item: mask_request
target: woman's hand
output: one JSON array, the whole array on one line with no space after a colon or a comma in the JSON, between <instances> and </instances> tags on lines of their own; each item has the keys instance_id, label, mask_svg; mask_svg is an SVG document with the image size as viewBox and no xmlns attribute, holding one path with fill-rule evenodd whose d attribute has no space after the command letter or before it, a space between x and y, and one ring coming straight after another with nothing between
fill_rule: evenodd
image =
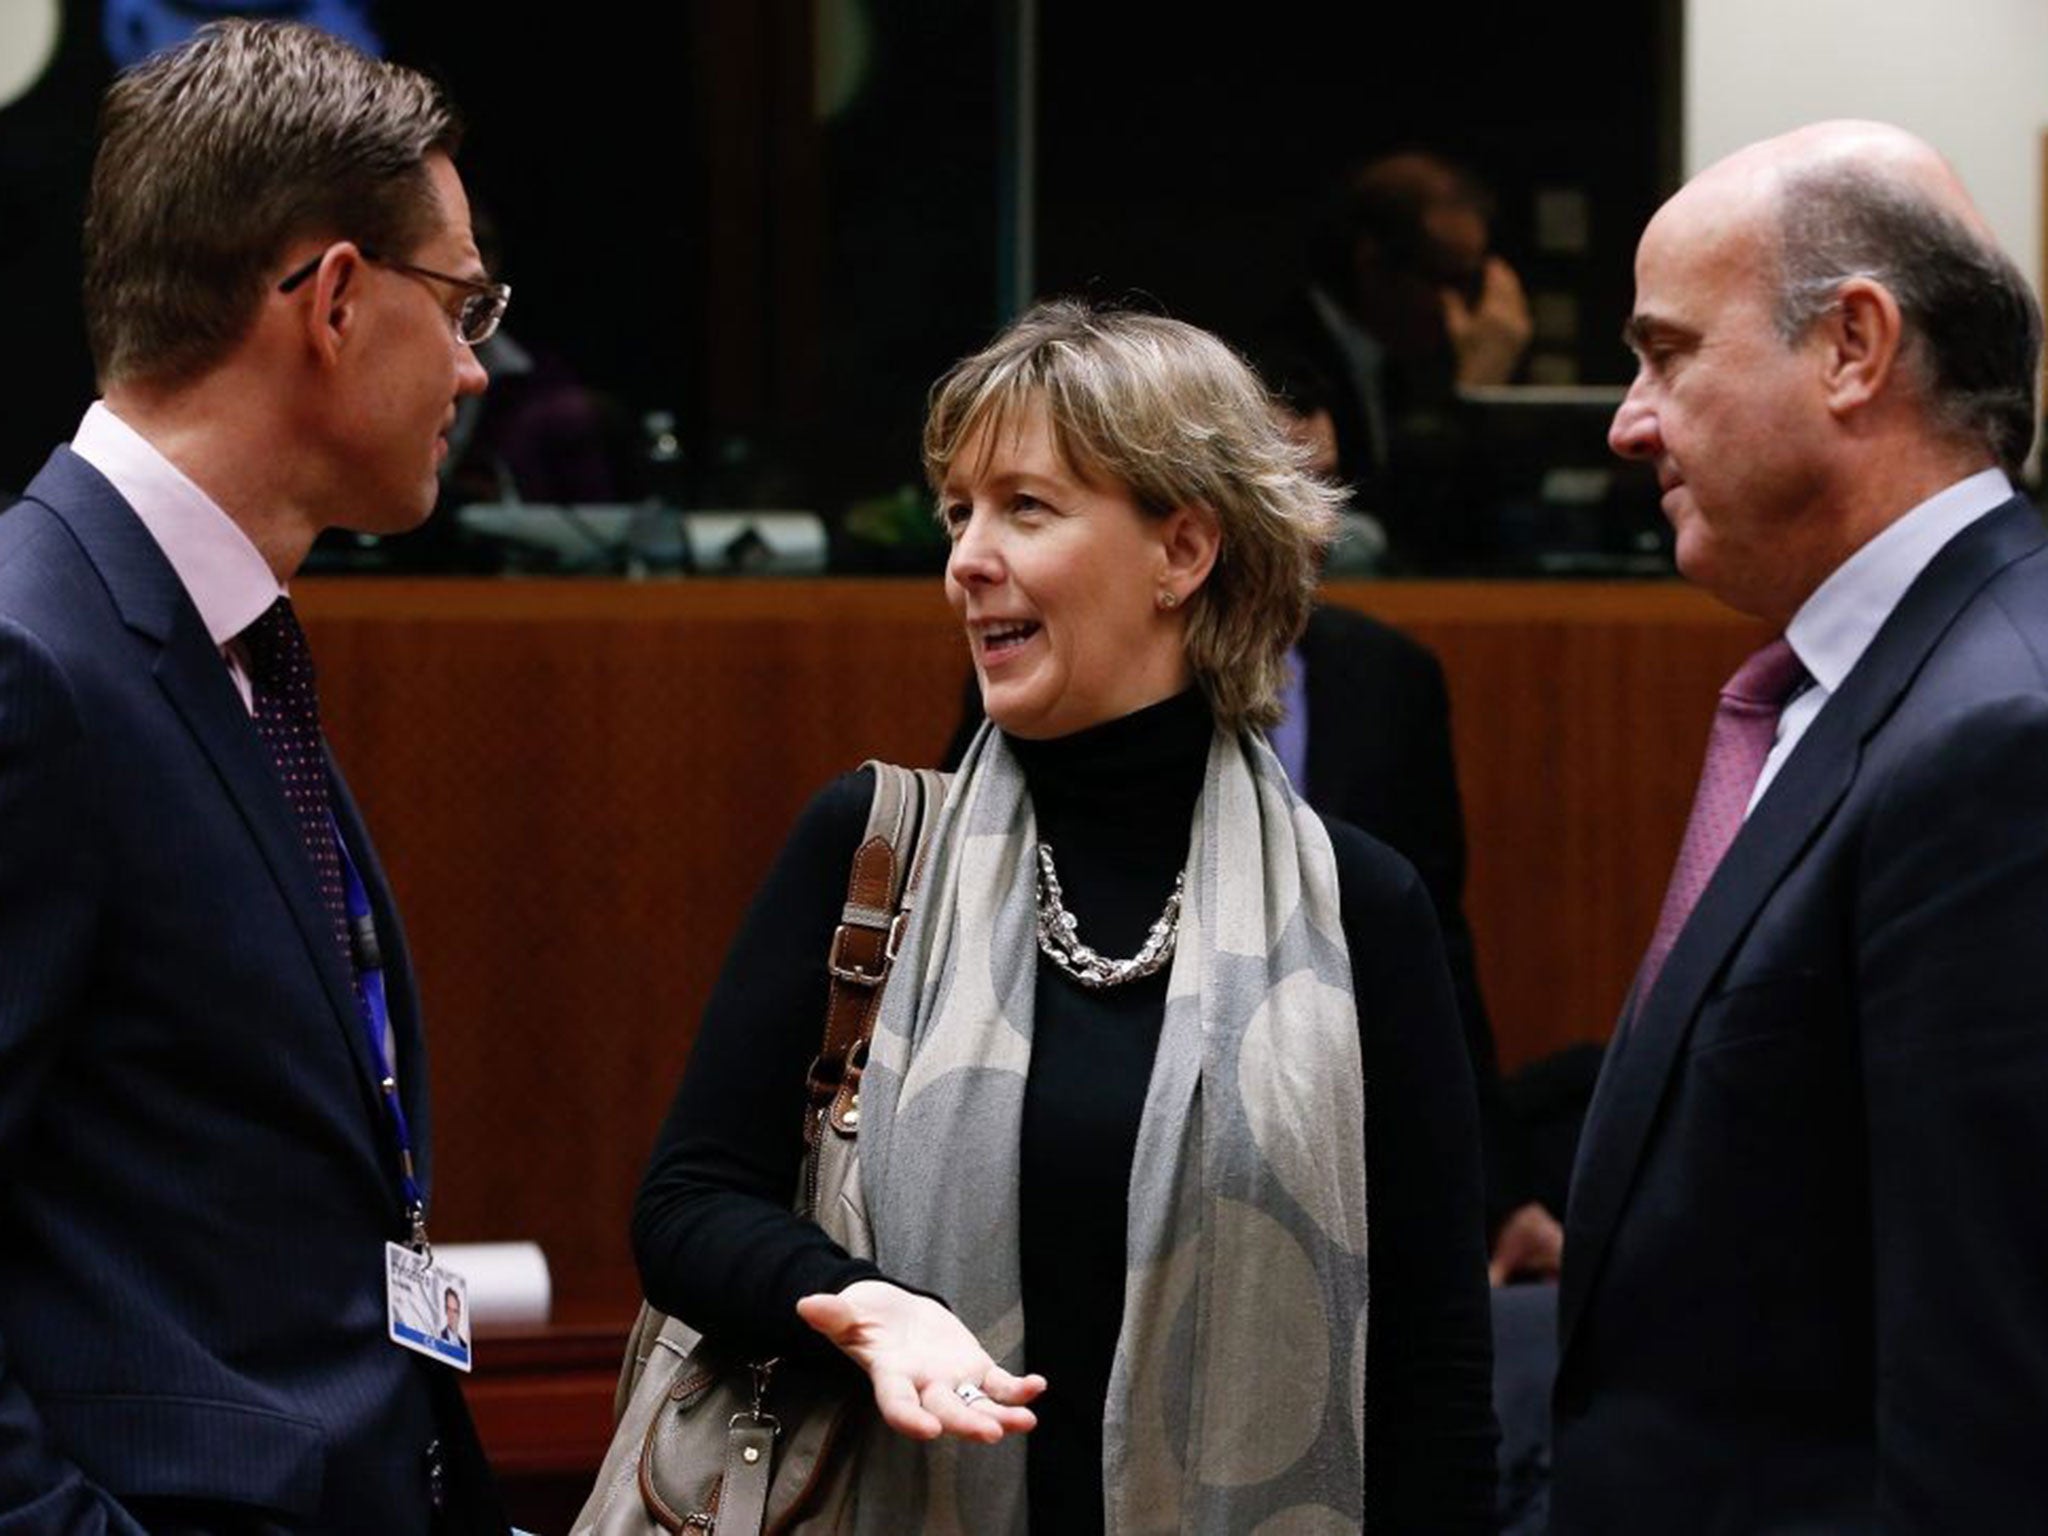
<instances>
[{"instance_id":1,"label":"woman's hand","mask_svg":"<svg viewBox=\"0 0 2048 1536\"><path fill-rule=\"evenodd\" d=\"M1043 1376L1015 1376L997 1367L970 1331L943 1305L884 1281L858 1281L836 1294L820 1293L802 1298L796 1307L803 1320L861 1366L869 1375L878 1409L887 1425L909 1438L929 1441L945 1433L988 1444L1035 1427L1036 1417L1026 1405L1046 1389Z\"/></svg>"}]
</instances>

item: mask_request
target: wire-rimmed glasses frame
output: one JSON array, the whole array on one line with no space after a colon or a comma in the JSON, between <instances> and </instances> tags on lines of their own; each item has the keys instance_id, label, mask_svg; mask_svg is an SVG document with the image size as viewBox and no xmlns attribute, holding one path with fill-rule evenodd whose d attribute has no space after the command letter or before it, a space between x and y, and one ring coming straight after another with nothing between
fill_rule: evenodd
<instances>
[{"instance_id":1,"label":"wire-rimmed glasses frame","mask_svg":"<svg viewBox=\"0 0 2048 1536\"><path fill-rule=\"evenodd\" d=\"M465 296L454 318L457 338L471 348L479 347L496 332L512 295L509 284L455 275L388 258L372 248L358 245L357 250L364 260L388 269L447 284L464 291ZM315 273L327 253L323 252L286 276L278 285L277 292L289 294Z\"/></svg>"}]
</instances>

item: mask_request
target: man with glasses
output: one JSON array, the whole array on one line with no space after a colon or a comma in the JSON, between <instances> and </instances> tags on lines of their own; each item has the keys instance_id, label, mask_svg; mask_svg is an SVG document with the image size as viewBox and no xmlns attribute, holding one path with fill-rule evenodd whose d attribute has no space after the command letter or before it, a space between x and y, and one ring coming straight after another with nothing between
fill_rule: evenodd
<instances>
[{"instance_id":1,"label":"man with glasses","mask_svg":"<svg viewBox=\"0 0 2048 1536\"><path fill-rule=\"evenodd\" d=\"M429 515L457 401L487 383L470 349L493 331L509 294L482 271L458 174L454 113L431 83L304 27L227 21L128 72L108 92L86 223L86 311L102 397L0 524L0 1527L45 1533L292 1532L393 1536L505 1530L450 1368L393 1340L441 1282L427 1247L427 1070L405 948L371 840L320 736L313 667L285 588L323 528L395 534Z\"/></svg>"}]
</instances>

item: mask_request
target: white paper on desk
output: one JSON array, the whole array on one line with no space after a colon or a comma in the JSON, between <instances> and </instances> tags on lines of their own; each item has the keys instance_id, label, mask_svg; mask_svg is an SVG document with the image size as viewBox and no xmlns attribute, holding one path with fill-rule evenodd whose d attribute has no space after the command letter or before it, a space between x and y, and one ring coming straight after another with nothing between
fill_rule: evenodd
<instances>
[{"instance_id":1,"label":"white paper on desk","mask_svg":"<svg viewBox=\"0 0 2048 1536\"><path fill-rule=\"evenodd\" d=\"M462 1274L467 1279L469 1312L473 1325L494 1326L544 1323L548 1318L551 1305L551 1281L547 1261L538 1244L531 1242L434 1244L435 1261Z\"/></svg>"}]
</instances>

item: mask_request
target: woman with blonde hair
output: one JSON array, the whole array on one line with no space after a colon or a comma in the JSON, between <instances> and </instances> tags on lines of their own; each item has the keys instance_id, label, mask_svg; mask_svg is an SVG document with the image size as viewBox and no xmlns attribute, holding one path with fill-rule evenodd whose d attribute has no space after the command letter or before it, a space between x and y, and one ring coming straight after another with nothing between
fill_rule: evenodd
<instances>
[{"instance_id":1,"label":"woman with blonde hair","mask_svg":"<svg viewBox=\"0 0 2048 1536\"><path fill-rule=\"evenodd\" d=\"M835 1347L867 1374L882 1421L860 1465L860 1531L1267 1533L1490 1530L1493 1452L1483 1223L1472 1088L1430 905L1413 871L1381 845L1306 808L1264 742L1338 498L1303 469L1254 375L1215 337L1175 321L1060 302L1034 308L935 388L925 438L926 465L952 545L945 590L971 649L989 719L948 794L924 888L885 996L862 1089L861 1179L876 1257L856 1261L786 1209L801 1150L795 1118L825 996L824 958L873 788L858 772L826 788L803 816L729 957L635 1212L636 1253L653 1302L747 1350L816 1356Z\"/></svg>"}]
</instances>

